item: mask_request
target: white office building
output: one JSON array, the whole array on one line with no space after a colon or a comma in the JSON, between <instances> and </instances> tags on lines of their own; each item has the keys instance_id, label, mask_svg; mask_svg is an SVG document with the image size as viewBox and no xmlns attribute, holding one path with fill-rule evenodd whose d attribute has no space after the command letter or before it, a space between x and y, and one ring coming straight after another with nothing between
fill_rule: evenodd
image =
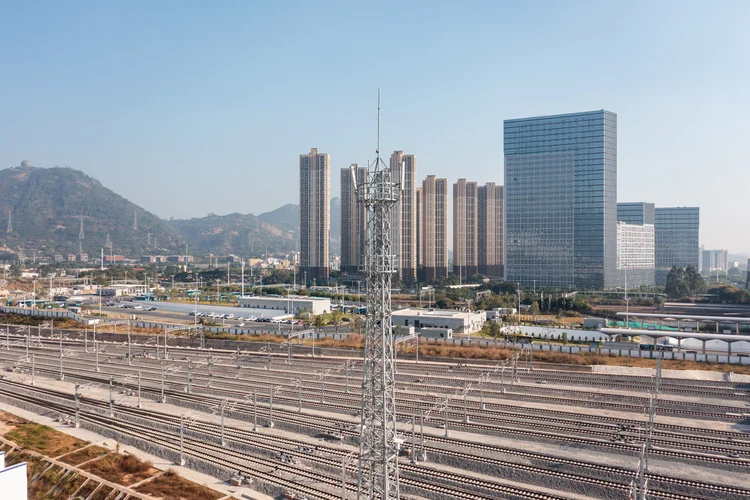
<instances>
[{"instance_id":1,"label":"white office building","mask_svg":"<svg viewBox=\"0 0 750 500\"><path fill-rule=\"evenodd\" d=\"M331 300L327 298L299 296L252 296L252 297L239 297L239 307L255 309L266 309L282 311L286 313L295 315L306 312L315 315L331 312Z\"/></svg>"},{"instance_id":2,"label":"white office building","mask_svg":"<svg viewBox=\"0 0 750 500\"><path fill-rule=\"evenodd\" d=\"M393 326L414 327L417 332L424 328L449 329L458 334L469 334L480 330L486 321L486 315L485 311L468 311L433 309L424 309L410 308L406 309L393 311L392 318Z\"/></svg>"},{"instance_id":3,"label":"white office building","mask_svg":"<svg viewBox=\"0 0 750 500\"><path fill-rule=\"evenodd\" d=\"M617 222L617 254L618 286L625 286L626 282L628 288L637 287L643 285L653 286L655 282L655 235L654 226L650 224L631 224L623 222Z\"/></svg>"}]
</instances>

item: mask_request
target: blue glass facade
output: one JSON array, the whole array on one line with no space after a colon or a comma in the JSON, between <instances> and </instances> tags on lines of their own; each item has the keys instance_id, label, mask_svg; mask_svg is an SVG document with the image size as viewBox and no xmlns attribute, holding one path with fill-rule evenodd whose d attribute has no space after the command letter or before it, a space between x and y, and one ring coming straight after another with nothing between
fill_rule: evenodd
<instances>
[{"instance_id":1,"label":"blue glass facade","mask_svg":"<svg viewBox=\"0 0 750 500\"><path fill-rule=\"evenodd\" d=\"M617 114L604 110L590 112L508 120L504 121L504 147L506 172L506 278L529 284L537 273L520 255L513 256L512 244L518 249L539 246L543 241L556 242L548 247L535 250L538 255L546 255L551 261L565 259L558 244L562 238L548 235L541 239L532 240L530 235L538 232L519 225L509 225L515 220L523 220L518 211L527 210L521 200L536 196L547 187L543 178L544 167L515 171L524 181L513 181L508 178L508 169L525 163L524 156L568 152L573 160L566 164L573 174L573 287L589 289L599 289L617 285L617 237L616 233L617 211ZM558 221L559 210L556 206L566 206L566 195L560 193L545 203L547 207L538 215L545 232L568 232L567 216ZM542 278L541 286L558 286L559 278ZM560 164L552 164L554 156L549 156L549 172L560 170Z\"/></svg>"},{"instance_id":2,"label":"blue glass facade","mask_svg":"<svg viewBox=\"0 0 750 500\"><path fill-rule=\"evenodd\" d=\"M697 271L699 267L699 243L700 211L698 207L658 207L655 211L655 247L656 281L657 285L665 285L668 272L673 266L685 267L692 265Z\"/></svg>"},{"instance_id":3,"label":"blue glass facade","mask_svg":"<svg viewBox=\"0 0 750 500\"><path fill-rule=\"evenodd\" d=\"M646 224L655 225L655 204L651 203L637 202L621 202L617 204L617 218L618 222L624 222L629 224L642 225Z\"/></svg>"}]
</instances>

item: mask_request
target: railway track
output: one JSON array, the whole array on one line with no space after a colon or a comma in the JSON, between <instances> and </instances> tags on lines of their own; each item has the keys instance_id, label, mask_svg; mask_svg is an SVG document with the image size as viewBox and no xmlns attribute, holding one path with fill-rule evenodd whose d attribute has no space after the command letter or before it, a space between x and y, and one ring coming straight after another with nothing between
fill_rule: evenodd
<instances>
[{"instance_id":1,"label":"railway track","mask_svg":"<svg viewBox=\"0 0 750 500\"><path fill-rule=\"evenodd\" d=\"M551 380L563 385L581 385L614 389L619 388L625 390L649 390L652 384L650 377L634 375L605 374L543 369L531 371L522 368L517 371L522 381L536 382ZM661 389L663 393L669 393L718 397L726 399L745 399L750 397L750 387L725 381L688 380L664 377L662 381ZM495 368L491 365L477 365L427 362L420 365L404 361L397 363L397 376L424 376L428 369L431 374L445 374L454 378L458 375L475 379ZM318 366L340 364L343 358L309 358L297 356L294 364L303 364L310 363ZM228 350L189 348L190 352L197 355L211 353L218 355L232 356L235 352ZM248 346L277 348L277 358L286 354L286 347L272 343L263 343L248 341ZM66 347L79 346L83 343L83 339L75 340L63 340ZM157 349L153 343L149 345L133 344L135 349ZM41 341L57 347L58 341L43 336ZM267 357L266 353L243 351L244 353L258 357ZM188 352L187 348L172 346L173 352ZM26 340L24 336L10 335L16 342ZM107 341L107 345L123 347L124 343ZM144 335L134 335L134 339L143 339ZM64 331L78 335L82 333L78 331ZM159 348L163 350L163 343Z\"/></svg>"},{"instance_id":2,"label":"railway track","mask_svg":"<svg viewBox=\"0 0 750 500\"><path fill-rule=\"evenodd\" d=\"M605 401L593 401L589 399L584 400L569 398L520 394L515 392L502 392L498 387L494 389L490 388L481 391L489 398L498 398L558 405L607 409L632 413L643 413L645 406ZM664 399L657 410L657 414L667 416L676 416L686 418L695 418L707 420L740 421L746 418L741 415L746 408L707 404L698 406L698 404L682 405L686 402L675 402ZM316 374L292 372L271 373L274 370L267 370L267 373L255 373L256 382L262 380L268 383L283 384L294 378L310 382L315 380ZM501 403L489 402L485 404L485 410L502 409L515 409L517 406ZM215 365L214 371L217 377L222 373L237 368L224 365ZM677 403L677 406L689 406L701 408L707 408L707 412L694 409L671 408L672 403ZM341 377L335 375L326 375L331 378L327 383L333 385L340 382ZM480 390L471 387L465 390L469 395L476 396L480 395ZM238 385L236 381L232 383L231 377L225 377L223 383L227 386ZM121 364L121 370L135 370L132 368ZM203 376L196 368L194 374L196 378ZM66 362L70 366L80 362L70 360ZM425 385L411 385L417 388L424 389ZM170 363L179 363L183 361L172 359ZM53 358L47 358L50 363L54 362ZM438 397L428 395L424 398ZM352 403L358 405L359 399ZM0 357L5 353L0 352ZM141 369L148 369L142 366Z\"/></svg>"},{"instance_id":3,"label":"railway track","mask_svg":"<svg viewBox=\"0 0 750 500\"><path fill-rule=\"evenodd\" d=\"M231 441L263 448L270 452L279 453L295 457L300 460L307 460L331 467L338 467L340 458L348 455L347 451L325 445L316 445L317 455L311 455L307 450L310 446L309 442L259 434L227 426L223 434ZM503 466L532 473L626 492L630 487L626 484L517 463L479 457L456 451L427 447L427 451L483 462L496 466ZM429 475L438 480L467 484L499 493L510 493L517 494L520 490L496 483L464 475L432 470L425 467L403 464L399 466L403 471L419 475ZM654 482L684 486L727 495L750 495L750 490L703 483L650 474L649 478ZM171 425L179 428L179 417L164 413L119 406L117 410L119 414L126 413L137 418L148 420L158 425ZM571 461L566 461L588 469L593 465L597 473L632 475L632 471L625 469ZM216 424L200 421L196 421L191 424L191 430L200 432L215 438L221 435ZM692 497L652 489L652 497L670 499L683 499ZM71 404L70 395L51 390L34 388L34 392L40 392L47 396L65 399ZM86 400L85 405L96 407L103 411L107 409L107 403L94 400ZM46 403L48 399L26 397L25 400L37 404ZM558 498L537 494L537 496L528 495L523 498ZM70 413L71 409L60 404L58 411ZM0 393L16 397L17 393L0 389ZM332 460L318 454L322 452L337 459ZM519 455L535 456L533 454L520 452ZM19 387L28 390L26 386Z\"/></svg>"},{"instance_id":4,"label":"railway track","mask_svg":"<svg viewBox=\"0 0 750 500\"><path fill-rule=\"evenodd\" d=\"M574 420L551 419L546 417L537 417L531 420L520 420L518 413L504 412L500 415L494 412L480 409L474 401L470 413L462 413L458 405L449 406L448 415L451 427L464 429L475 432L497 433L545 439L569 441L571 432L586 436L581 438L576 442L593 446L616 447L623 449L631 449L636 445L626 442L638 439L638 433L631 429L618 430L613 426L607 428L600 425L597 429L590 428L595 424L584 425ZM667 434L657 430L654 445L666 448L679 448L695 450L707 453L724 455L735 452L747 452L750 442L740 439L742 435L735 432L731 439L722 439L721 447L704 444L716 441L717 437L689 436L680 435L675 432ZM309 398L305 400L305 407L320 408L328 411L338 410L344 413L353 411L359 399L352 400L351 396L329 390L327 401L319 403ZM403 414L408 414L431 408L441 399L437 397L427 401L415 400L399 401L398 409ZM292 390L278 389L274 397L278 402L292 405L298 402L298 396ZM237 388L221 388L227 393L231 393L240 398L252 388L231 379L227 383ZM41 373L57 374L56 369L42 365L38 369ZM68 369L68 375L87 376L90 371L78 372ZM213 378L216 383L210 390L219 390L220 376ZM146 376L143 381L158 384L160 380ZM100 375L88 379L105 382ZM684 432L690 428L675 429L675 431ZM528 430L531 426L545 431ZM470 422L464 422L466 414L470 417ZM196 380L195 390L204 390L198 386ZM581 418L573 414L567 414L573 418ZM621 424L623 419L613 419ZM125 371L125 365L118 368ZM169 387L175 386L170 382Z\"/></svg>"}]
</instances>

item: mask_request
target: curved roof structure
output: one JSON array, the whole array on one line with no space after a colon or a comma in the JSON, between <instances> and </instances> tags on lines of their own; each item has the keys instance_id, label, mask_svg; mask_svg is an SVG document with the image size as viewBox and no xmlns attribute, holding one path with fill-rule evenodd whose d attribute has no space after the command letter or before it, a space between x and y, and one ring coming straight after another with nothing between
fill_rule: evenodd
<instances>
[{"instance_id":1,"label":"curved roof structure","mask_svg":"<svg viewBox=\"0 0 750 500\"><path fill-rule=\"evenodd\" d=\"M604 328L599 330L600 333L610 336L623 334L636 336L647 337L654 339L663 338L685 339L706 340L720 340L730 343L742 341L750 342L750 335L719 334L707 333L685 332L670 332L654 330L628 329L620 328Z\"/></svg>"},{"instance_id":2,"label":"curved roof structure","mask_svg":"<svg viewBox=\"0 0 750 500\"><path fill-rule=\"evenodd\" d=\"M750 323L750 318L746 317L716 316L683 315L651 313L636 313L616 312L617 316L625 317L626 315L632 318L655 318L674 321L679 320L708 321L714 322L741 323Z\"/></svg>"}]
</instances>

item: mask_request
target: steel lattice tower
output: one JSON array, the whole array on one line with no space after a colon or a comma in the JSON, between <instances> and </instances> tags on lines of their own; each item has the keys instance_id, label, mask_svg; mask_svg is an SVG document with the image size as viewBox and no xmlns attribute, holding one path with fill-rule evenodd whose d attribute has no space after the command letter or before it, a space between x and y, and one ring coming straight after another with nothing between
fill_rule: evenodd
<instances>
[{"instance_id":1,"label":"steel lattice tower","mask_svg":"<svg viewBox=\"0 0 750 500\"><path fill-rule=\"evenodd\" d=\"M368 167L363 185L357 187L358 201L364 205L366 216L366 247L362 269L366 277L367 308L365 326L365 344L362 389L362 404L358 485L358 498L390 500L399 498L398 469L399 444L397 439L396 426L394 351L392 323L391 294L392 277L397 270L397 260L392 250L390 238L390 226L392 210L399 199L401 188L401 179L393 179L393 172L380 158L380 93L378 89L378 141L375 162ZM356 175L353 171L354 180L356 185Z\"/></svg>"}]
</instances>

